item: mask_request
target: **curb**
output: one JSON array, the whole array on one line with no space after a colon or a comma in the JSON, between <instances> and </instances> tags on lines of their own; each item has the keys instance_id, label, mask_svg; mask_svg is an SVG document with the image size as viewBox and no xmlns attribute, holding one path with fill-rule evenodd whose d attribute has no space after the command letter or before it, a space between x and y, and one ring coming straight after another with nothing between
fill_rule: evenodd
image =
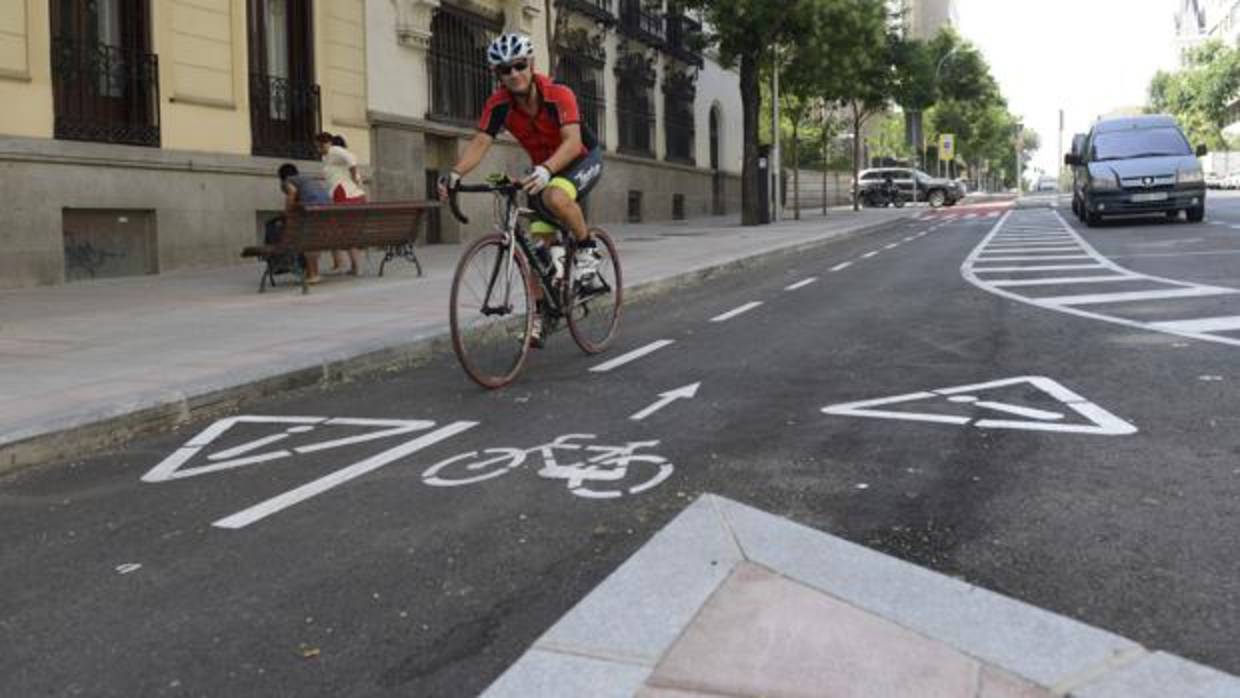
<instances>
[{"instance_id":1,"label":"curb","mask_svg":"<svg viewBox=\"0 0 1240 698\"><path fill-rule=\"evenodd\" d=\"M204 417L235 410L249 403L289 391L313 387L325 388L355 379L413 366L451 349L448 324L443 323L425 328L411 341L316 363L237 385L190 394L172 393L175 397L159 404L50 431L0 445L0 478L39 464L77 459L93 451L115 447L134 438L158 433ZM892 225L914 220L916 211L907 216L895 217L810 241L788 244L750 255L625 288L625 304L644 300L672 290L702 283L715 277L854 238Z\"/></svg>"}]
</instances>

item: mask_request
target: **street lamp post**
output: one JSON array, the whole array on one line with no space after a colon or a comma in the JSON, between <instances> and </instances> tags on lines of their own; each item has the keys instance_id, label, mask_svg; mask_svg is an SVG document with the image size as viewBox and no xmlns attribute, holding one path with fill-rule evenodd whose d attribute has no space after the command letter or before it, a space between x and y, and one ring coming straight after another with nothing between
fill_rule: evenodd
<instances>
[{"instance_id":1,"label":"street lamp post","mask_svg":"<svg viewBox=\"0 0 1240 698\"><path fill-rule=\"evenodd\" d=\"M937 87L941 70L947 59L959 51L960 46L956 45L943 56L939 60L936 66L936 70L934 76L934 82ZM923 129L923 168L928 167L928 143L924 137L924 127Z\"/></svg>"}]
</instances>

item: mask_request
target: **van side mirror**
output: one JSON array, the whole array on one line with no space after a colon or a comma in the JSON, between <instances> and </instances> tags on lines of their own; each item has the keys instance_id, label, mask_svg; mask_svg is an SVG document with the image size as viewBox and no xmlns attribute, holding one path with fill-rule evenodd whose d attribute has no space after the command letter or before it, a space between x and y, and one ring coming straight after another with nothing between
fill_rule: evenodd
<instances>
[{"instance_id":1,"label":"van side mirror","mask_svg":"<svg viewBox=\"0 0 1240 698\"><path fill-rule=\"evenodd\" d=\"M1196 149L1196 157L1202 157L1208 153L1208 149L1206 145L1199 145Z\"/></svg>"},{"instance_id":2,"label":"van side mirror","mask_svg":"<svg viewBox=\"0 0 1240 698\"><path fill-rule=\"evenodd\" d=\"M1064 164L1068 166L1078 166L1082 164L1080 155L1075 153L1069 153L1064 155Z\"/></svg>"}]
</instances>

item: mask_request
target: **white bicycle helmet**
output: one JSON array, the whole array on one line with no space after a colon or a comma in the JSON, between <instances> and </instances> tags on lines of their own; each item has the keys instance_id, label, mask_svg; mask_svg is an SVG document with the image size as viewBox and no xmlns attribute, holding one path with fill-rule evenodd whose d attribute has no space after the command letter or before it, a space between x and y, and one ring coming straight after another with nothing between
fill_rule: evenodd
<instances>
[{"instance_id":1,"label":"white bicycle helmet","mask_svg":"<svg viewBox=\"0 0 1240 698\"><path fill-rule=\"evenodd\" d=\"M488 49L487 54L488 62L492 67L511 63L520 59L532 57L534 53L533 43L528 36L518 33L504 33L493 40Z\"/></svg>"}]
</instances>

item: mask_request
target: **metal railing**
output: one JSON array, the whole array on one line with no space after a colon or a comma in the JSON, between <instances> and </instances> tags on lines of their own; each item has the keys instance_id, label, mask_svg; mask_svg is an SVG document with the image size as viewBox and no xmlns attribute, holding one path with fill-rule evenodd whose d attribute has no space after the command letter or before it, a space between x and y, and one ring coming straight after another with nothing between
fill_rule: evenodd
<instances>
[{"instance_id":1,"label":"metal railing","mask_svg":"<svg viewBox=\"0 0 1240 698\"><path fill-rule=\"evenodd\" d=\"M54 96L54 136L60 139L156 146L160 144L158 57L154 54L98 43L53 37L51 61Z\"/></svg>"},{"instance_id":2,"label":"metal railing","mask_svg":"<svg viewBox=\"0 0 1240 698\"><path fill-rule=\"evenodd\" d=\"M613 0L557 0L558 4L565 9L575 11L606 23L612 23L616 19L613 8L614 4Z\"/></svg>"},{"instance_id":3,"label":"metal railing","mask_svg":"<svg viewBox=\"0 0 1240 698\"><path fill-rule=\"evenodd\" d=\"M639 41L655 46L663 46L667 37L664 17L660 12L644 9L642 0L620 0L620 23L621 31Z\"/></svg>"},{"instance_id":4,"label":"metal railing","mask_svg":"<svg viewBox=\"0 0 1240 698\"><path fill-rule=\"evenodd\" d=\"M701 67L704 63L700 47L702 40L703 27L701 23L682 14L675 14L667 17L667 41L666 49L669 54L687 63Z\"/></svg>"},{"instance_id":5,"label":"metal railing","mask_svg":"<svg viewBox=\"0 0 1240 698\"><path fill-rule=\"evenodd\" d=\"M430 66L431 100L430 117L440 120L471 125L478 119L486 101L495 88L496 80L487 64L486 47L502 28L496 23L445 4L438 9L432 21L432 33L429 57Z\"/></svg>"},{"instance_id":6,"label":"metal railing","mask_svg":"<svg viewBox=\"0 0 1240 698\"><path fill-rule=\"evenodd\" d=\"M297 82L280 77L257 73L250 73L250 106L252 141L252 153L256 155L318 160L319 154L314 138L321 128L321 98L319 86L313 83Z\"/></svg>"}]
</instances>

